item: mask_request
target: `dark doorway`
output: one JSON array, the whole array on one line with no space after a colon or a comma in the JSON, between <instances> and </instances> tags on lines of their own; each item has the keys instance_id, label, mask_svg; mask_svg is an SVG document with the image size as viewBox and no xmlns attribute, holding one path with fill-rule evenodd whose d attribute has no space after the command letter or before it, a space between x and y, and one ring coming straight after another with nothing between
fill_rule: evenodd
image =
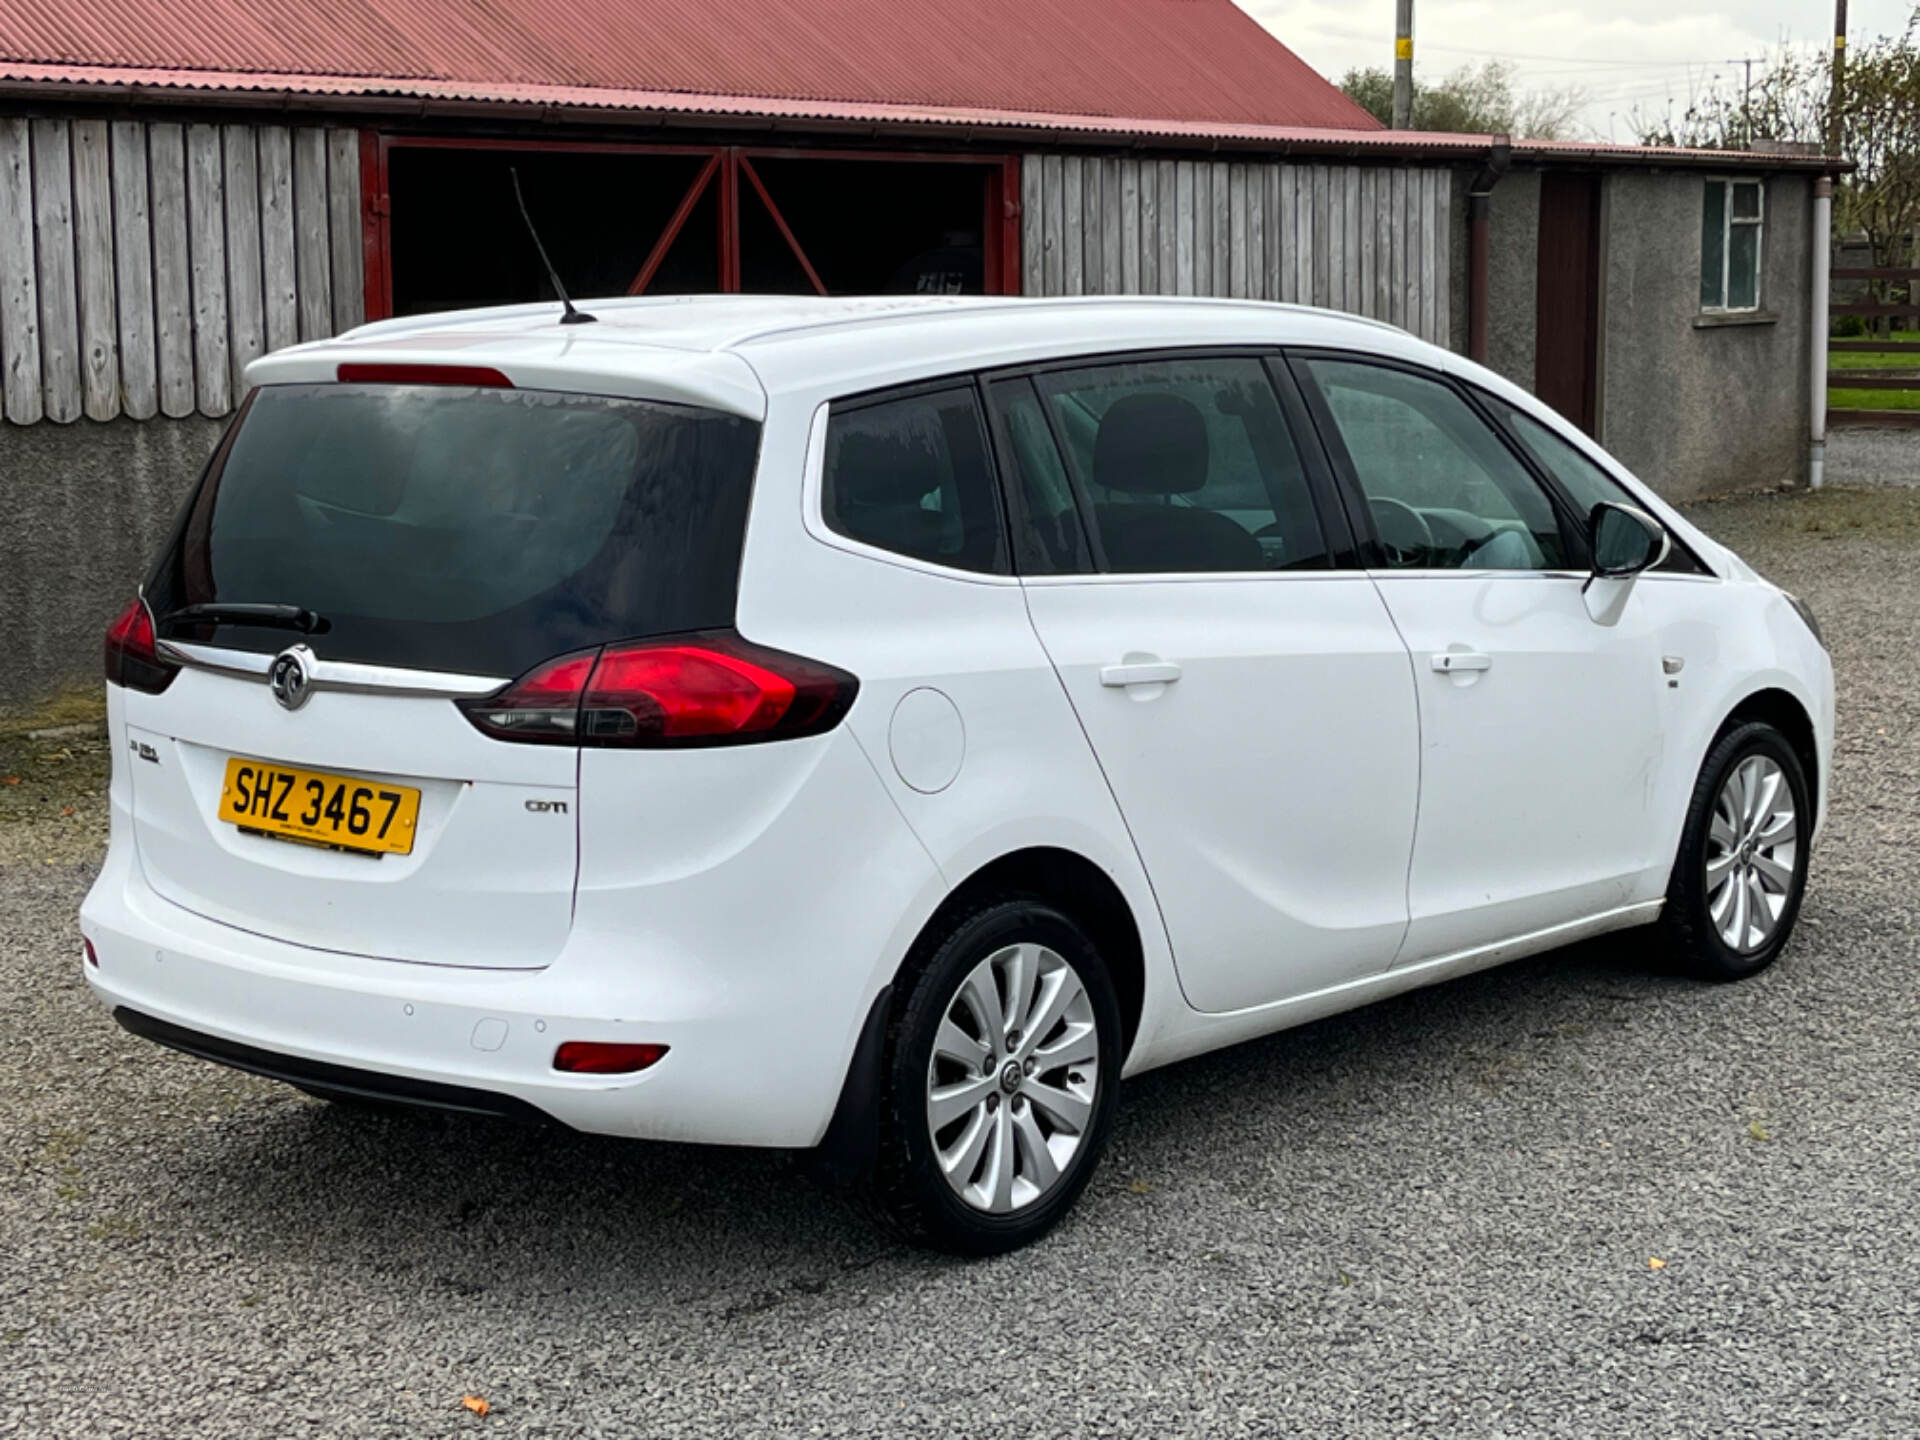
<instances>
[{"instance_id":1,"label":"dark doorway","mask_svg":"<svg viewBox=\"0 0 1920 1440\"><path fill-rule=\"evenodd\" d=\"M1599 336L1600 176L1550 173L1542 177L1538 235L1535 394L1590 435L1596 432Z\"/></svg>"},{"instance_id":2,"label":"dark doorway","mask_svg":"<svg viewBox=\"0 0 1920 1440\"><path fill-rule=\"evenodd\" d=\"M363 147L369 319L554 297L513 197L513 172L562 281L576 298L710 292L857 294L912 293L980 294L1018 290L1018 222L1008 200L1018 195L1018 163L1005 156L943 156L699 146L662 146L376 136Z\"/></svg>"}]
</instances>

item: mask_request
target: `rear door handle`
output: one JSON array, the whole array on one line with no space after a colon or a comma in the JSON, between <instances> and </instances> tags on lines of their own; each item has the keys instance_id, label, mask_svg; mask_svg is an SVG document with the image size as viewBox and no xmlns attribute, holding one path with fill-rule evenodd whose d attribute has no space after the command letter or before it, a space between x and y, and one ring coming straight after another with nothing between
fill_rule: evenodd
<instances>
[{"instance_id":1,"label":"rear door handle","mask_svg":"<svg viewBox=\"0 0 1920 1440\"><path fill-rule=\"evenodd\" d=\"M1491 667L1491 656L1477 652L1449 651L1432 654L1431 659L1432 668L1436 673L1448 674L1461 672L1488 671Z\"/></svg>"},{"instance_id":2,"label":"rear door handle","mask_svg":"<svg viewBox=\"0 0 1920 1440\"><path fill-rule=\"evenodd\" d=\"M1177 663L1160 661L1143 663L1126 663L1102 667L1099 680L1104 687L1121 687L1154 684L1168 684L1178 681L1181 675L1181 668Z\"/></svg>"}]
</instances>

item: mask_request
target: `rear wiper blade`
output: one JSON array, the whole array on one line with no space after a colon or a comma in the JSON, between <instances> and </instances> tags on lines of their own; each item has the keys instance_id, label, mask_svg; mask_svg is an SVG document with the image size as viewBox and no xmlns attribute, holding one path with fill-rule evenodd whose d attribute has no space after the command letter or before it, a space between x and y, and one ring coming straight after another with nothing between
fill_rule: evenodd
<instances>
[{"instance_id":1,"label":"rear wiper blade","mask_svg":"<svg viewBox=\"0 0 1920 1440\"><path fill-rule=\"evenodd\" d=\"M208 603L183 606L160 616L158 623L163 626L173 622L253 625L265 627L295 629L309 634L326 632L331 623L315 611L287 604L265 603Z\"/></svg>"}]
</instances>

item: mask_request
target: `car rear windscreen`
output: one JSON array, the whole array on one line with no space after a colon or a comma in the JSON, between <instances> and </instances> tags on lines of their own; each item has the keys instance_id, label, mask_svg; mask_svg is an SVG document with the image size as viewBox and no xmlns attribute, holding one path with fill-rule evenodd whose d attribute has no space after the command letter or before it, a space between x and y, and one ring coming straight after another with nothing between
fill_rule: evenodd
<instances>
[{"instance_id":1,"label":"car rear windscreen","mask_svg":"<svg viewBox=\"0 0 1920 1440\"><path fill-rule=\"evenodd\" d=\"M285 605L316 613L325 625L307 640L323 658L506 677L555 655L617 639L731 625L760 426L752 421L695 407L557 392L434 386L321 384L269 386L256 391L201 481L146 592L163 638L272 652L301 639L297 631L166 616L189 605Z\"/></svg>"}]
</instances>

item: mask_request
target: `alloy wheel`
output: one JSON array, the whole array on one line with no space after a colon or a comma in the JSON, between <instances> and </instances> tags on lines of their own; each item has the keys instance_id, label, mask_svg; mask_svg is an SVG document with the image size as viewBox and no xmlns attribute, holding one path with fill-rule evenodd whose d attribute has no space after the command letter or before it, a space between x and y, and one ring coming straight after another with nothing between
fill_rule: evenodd
<instances>
[{"instance_id":1,"label":"alloy wheel","mask_svg":"<svg viewBox=\"0 0 1920 1440\"><path fill-rule=\"evenodd\" d=\"M928 1069L926 1114L936 1162L951 1189L971 1208L994 1214L1013 1213L1045 1197L1066 1174L1094 1119L1100 1080L1098 1027L1091 998L1075 968L1054 950L1035 943L1016 943L993 952L967 975L950 1001L936 1033Z\"/></svg>"},{"instance_id":2,"label":"alloy wheel","mask_svg":"<svg viewBox=\"0 0 1920 1440\"><path fill-rule=\"evenodd\" d=\"M1705 872L1709 916L1724 944L1743 955L1761 949L1773 938L1791 898L1797 872L1798 830L1793 791L1780 765L1766 755L1749 755L1732 767L1716 798L1709 831Z\"/></svg>"}]
</instances>

